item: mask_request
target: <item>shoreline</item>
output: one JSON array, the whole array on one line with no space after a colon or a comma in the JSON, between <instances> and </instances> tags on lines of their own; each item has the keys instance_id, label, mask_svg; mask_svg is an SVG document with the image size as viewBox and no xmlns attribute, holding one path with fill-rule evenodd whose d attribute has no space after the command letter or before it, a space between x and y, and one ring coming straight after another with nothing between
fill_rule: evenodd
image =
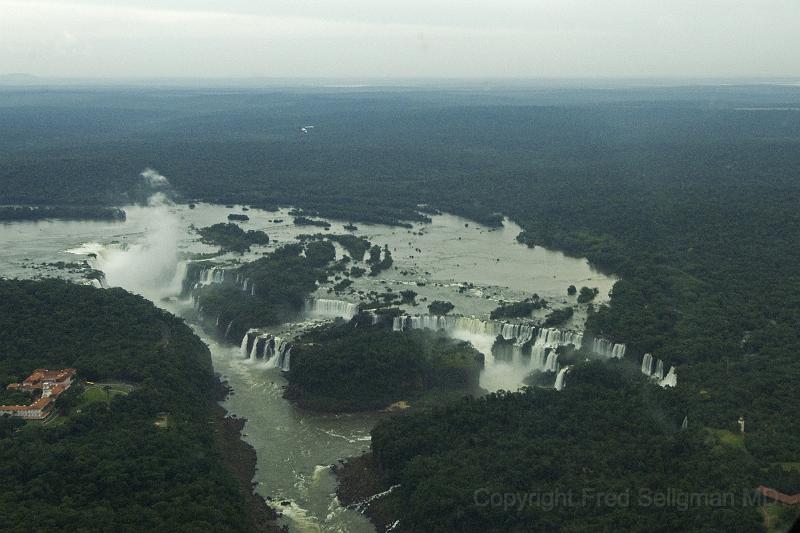
<instances>
[{"instance_id":1,"label":"shoreline","mask_svg":"<svg viewBox=\"0 0 800 533\"><path fill-rule=\"evenodd\" d=\"M402 531L396 524L400 513L398 502L387 496L366 502L376 495L392 490L384 481L384 479L370 451L359 456L348 458L333 466L333 472L337 480L336 495L342 506L353 508L369 519L377 531L386 531L394 525L393 530Z\"/></svg>"},{"instance_id":2,"label":"shoreline","mask_svg":"<svg viewBox=\"0 0 800 533\"><path fill-rule=\"evenodd\" d=\"M211 404L211 411L214 423L214 437L215 443L220 452L225 466L237 481L238 488L242 499L245 503L249 520L252 530L264 533L278 533L287 530L277 524L280 514L269 506L264 498L254 491L256 484L253 480L255 476L257 458L255 449L248 443L242 439L242 430L246 424L246 419L228 415L228 411L220 404L230 393L232 389L216 375L216 392L215 397Z\"/></svg>"}]
</instances>

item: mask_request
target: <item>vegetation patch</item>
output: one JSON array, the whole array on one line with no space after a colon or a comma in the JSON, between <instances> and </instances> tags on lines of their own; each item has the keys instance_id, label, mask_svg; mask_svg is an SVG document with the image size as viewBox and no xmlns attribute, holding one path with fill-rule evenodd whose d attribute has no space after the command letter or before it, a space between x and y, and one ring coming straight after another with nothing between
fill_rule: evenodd
<instances>
[{"instance_id":1,"label":"vegetation patch","mask_svg":"<svg viewBox=\"0 0 800 533\"><path fill-rule=\"evenodd\" d=\"M198 233L201 235L203 242L219 246L224 251L232 251L242 253L250 250L251 245L265 245L269 243L269 238L267 234L262 231L254 230L245 231L236 224L230 223L219 223L208 227L197 229Z\"/></svg>"}]
</instances>

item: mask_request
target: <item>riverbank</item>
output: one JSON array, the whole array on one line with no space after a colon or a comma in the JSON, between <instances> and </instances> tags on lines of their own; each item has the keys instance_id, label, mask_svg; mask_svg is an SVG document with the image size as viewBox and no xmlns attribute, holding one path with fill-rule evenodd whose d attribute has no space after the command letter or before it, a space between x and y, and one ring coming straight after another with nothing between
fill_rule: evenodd
<instances>
[{"instance_id":1,"label":"riverbank","mask_svg":"<svg viewBox=\"0 0 800 533\"><path fill-rule=\"evenodd\" d=\"M338 482L336 492L337 498L342 505L355 509L368 518L378 531L387 531L391 528L395 531L400 531L397 521L401 513L396 500L391 497L391 487L385 484L382 474L371 453L367 453L360 456L350 458L334 466L333 471Z\"/></svg>"},{"instance_id":2,"label":"riverbank","mask_svg":"<svg viewBox=\"0 0 800 533\"><path fill-rule=\"evenodd\" d=\"M214 436L215 444L221 455L225 466L236 478L241 498L246 504L252 531L264 533L279 533L287 530L277 525L278 515L254 489L256 484L253 480L255 475L257 458L255 449L242 439L242 432L247 419L228 416L227 410L218 403L227 398L231 391L226 382L218 381L216 401L212 403L211 409L214 423Z\"/></svg>"}]
</instances>

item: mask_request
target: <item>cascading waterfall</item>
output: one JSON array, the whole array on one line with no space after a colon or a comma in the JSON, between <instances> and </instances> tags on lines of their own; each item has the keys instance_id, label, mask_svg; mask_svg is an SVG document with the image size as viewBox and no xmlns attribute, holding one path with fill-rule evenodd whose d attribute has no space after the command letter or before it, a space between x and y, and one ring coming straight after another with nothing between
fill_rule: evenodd
<instances>
[{"instance_id":1,"label":"cascading waterfall","mask_svg":"<svg viewBox=\"0 0 800 533\"><path fill-rule=\"evenodd\" d=\"M616 358L620 359L624 357L626 348L625 344L619 343L613 343L613 342L603 338L594 338L593 341L592 352L598 355L608 358Z\"/></svg>"},{"instance_id":2,"label":"cascading waterfall","mask_svg":"<svg viewBox=\"0 0 800 533\"><path fill-rule=\"evenodd\" d=\"M256 361L259 359L263 359L267 360L270 367L278 368L285 372L291 371L291 350L292 346L290 340L287 338L278 337L268 333L260 333L255 329L251 329L243 336L240 346L240 352L248 361Z\"/></svg>"},{"instance_id":3,"label":"cascading waterfall","mask_svg":"<svg viewBox=\"0 0 800 533\"><path fill-rule=\"evenodd\" d=\"M309 315L330 318L335 318L340 317L348 320L353 318L358 312L358 305L353 303L342 300L325 299L317 298L310 298L305 301L304 312Z\"/></svg>"},{"instance_id":4,"label":"cascading waterfall","mask_svg":"<svg viewBox=\"0 0 800 533\"><path fill-rule=\"evenodd\" d=\"M543 370L553 372L558 372L559 366L558 359L558 355L554 349L551 349L548 354Z\"/></svg>"},{"instance_id":5,"label":"cascading waterfall","mask_svg":"<svg viewBox=\"0 0 800 533\"><path fill-rule=\"evenodd\" d=\"M291 368L290 364L291 356L291 345L287 340L275 337L274 351L275 353L271 360L274 367L278 368L284 372L289 372Z\"/></svg>"},{"instance_id":6,"label":"cascading waterfall","mask_svg":"<svg viewBox=\"0 0 800 533\"><path fill-rule=\"evenodd\" d=\"M231 321L227 326L225 331L224 338L227 338L229 334L232 327L233 321ZM202 313L202 308L201 311Z\"/></svg>"},{"instance_id":7,"label":"cascading waterfall","mask_svg":"<svg viewBox=\"0 0 800 533\"><path fill-rule=\"evenodd\" d=\"M664 372L664 364L662 360L653 357L652 354L646 353L643 357L641 368L642 373L660 381L664 380L665 377Z\"/></svg>"},{"instance_id":8,"label":"cascading waterfall","mask_svg":"<svg viewBox=\"0 0 800 533\"><path fill-rule=\"evenodd\" d=\"M662 360L657 360L657 364L655 374L656 377L660 380L664 378L664 364Z\"/></svg>"},{"instance_id":9,"label":"cascading waterfall","mask_svg":"<svg viewBox=\"0 0 800 533\"><path fill-rule=\"evenodd\" d=\"M641 368L641 372L646 375L649 376L653 373L653 358L650 353L646 353L643 357Z\"/></svg>"},{"instance_id":10,"label":"cascading waterfall","mask_svg":"<svg viewBox=\"0 0 800 533\"><path fill-rule=\"evenodd\" d=\"M558 373L560 368L557 347L572 345L578 348L583 344L583 333L561 330L554 328L542 328L529 324L519 324L461 316L418 315L414 316L405 315L394 317L392 327L393 331L402 331L408 329L427 329L441 331L450 334L454 332L465 332L471 335L479 335L504 339L511 343L494 342L493 354L498 361L510 362L528 369Z\"/></svg>"},{"instance_id":11,"label":"cascading waterfall","mask_svg":"<svg viewBox=\"0 0 800 533\"><path fill-rule=\"evenodd\" d=\"M515 344L521 346L531 341L536 334L536 343L548 347L553 347L572 344L579 348L582 344L583 334L574 332L558 330L554 328L542 328L529 324L517 324L457 315L413 315L406 315L393 318L393 331L401 331L407 329L428 329L447 332L458 331L495 337L500 336L507 340L515 339Z\"/></svg>"},{"instance_id":12,"label":"cascading waterfall","mask_svg":"<svg viewBox=\"0 0 800 533\"><path fill-rule=\"evenodd\" d=\"M673 387L673 388L677 386L677 376L675 367L671 366L669 371L665 377L661 381L660 379L659 385L662 387Z\"/></svg>"},{"instance_id":13,"label":"cascading waterfall","mask_svg":"<svg viewBox=\"0 0 800 533\"><path fill-rule=\"evenodd\" d=\"M565 383L565 376L572 367L568 366L560 370L557 375L554 385L554 388L559 391L563 390Z\"/></svg>"},{"instance_id":14,"label":"cascading waterfall","mask_svg":"<svg viewBox=\"0 0 800 533\"><path fill-rule=\"evenodd\" d=\"M255 337L252 343L252 347L249 354L249 359L251 360L255 360L257 356L258 341L262 337L260 336L257 337Z\"/></svg>"},{"instance_id":15,"label":"cascading waterfall","mask_svg":"<svg viewBox=\"0 0 800 533\"><path fill-rule=\"evenodd\" d=\"M243 356L248 354L247 353L247 349L249 337L250 331L246 332L242 339L240 346L240 351Z\"/></svg>"},{"instance_id":16,"label":"cascading waterfall","mask_svg":"<svg viewBox=\"0 0 800 533\"><path fill-rule=\"evenodd\" d=\"M226 269L219 267L208 267L201 270L198 277L198 285L206 285L223 283L225 281L226 273Z\"/></svg>"},{"instance_id":17,"label":"cascading waterfall","mask_svg":"<svg viewBox=\"0 0 800 533\"><path fill-rule=\"evenodd\" d=\"M108 285L105 274L101 272L94 278L90 279L91 285L97 288L108 288Z\"/></svg>"}]
</instances>

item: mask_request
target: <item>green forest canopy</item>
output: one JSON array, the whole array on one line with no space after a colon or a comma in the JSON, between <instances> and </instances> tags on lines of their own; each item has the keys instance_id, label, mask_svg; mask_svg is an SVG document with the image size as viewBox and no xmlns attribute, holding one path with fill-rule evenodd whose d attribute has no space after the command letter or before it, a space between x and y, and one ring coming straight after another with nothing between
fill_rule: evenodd
<instances>
[{"instance_id":1,"label":"green forest canopy","mask_svg":"<svg viewBox=\"0 0 800 533\"><path fill-rule=\"evenodd\" d=\"M7 91L0 115L0 196L2 203L77 203L120 204L130 199L142 167L153 166L168 176L184 198L268 206L295 205L311 214L365 222L423 221L420 203L495 225L501 212L523 226L520 242L587 257L592 263L621 277L612 292L611 303L589 316L588 331L625 343L634 362L646 351L678 368L680 394L691 420L701 426L733 430L739 415L748 419L747 449L763 463L800 462L797 382L800 378L800 248L794 243L800 231L800 180L800 124L786 108L800 106L800 90L779 86L614 89L610 90L406 91L377 90L364 93L276 92L219 95L191 91L65 92ZM297 123L318 123L313 136L296 136Z\"/></svg>"},{"instance_id":2,"label":"green forest canopy","mask_svg":"<svg viewBox=\"0 0 800 533\"><path fill-rule=\"evenodd\" d=\"M0 280L0 386L19 380L38 367L77 367L79 379L130 383L136 386L130 394L115 396L109 403L97 402L69 412L64 423L44 425L30 423L13 434L0 430L0 527L3 531L58 530L252 531L252 519L231 473L224 467L209 424L217 389L207 348L180 319L121 289L102 290L55 280L37 282ZM154 423L163 412L171 419L167 429L157 428Z\"/></svg>"}]
</instances>

